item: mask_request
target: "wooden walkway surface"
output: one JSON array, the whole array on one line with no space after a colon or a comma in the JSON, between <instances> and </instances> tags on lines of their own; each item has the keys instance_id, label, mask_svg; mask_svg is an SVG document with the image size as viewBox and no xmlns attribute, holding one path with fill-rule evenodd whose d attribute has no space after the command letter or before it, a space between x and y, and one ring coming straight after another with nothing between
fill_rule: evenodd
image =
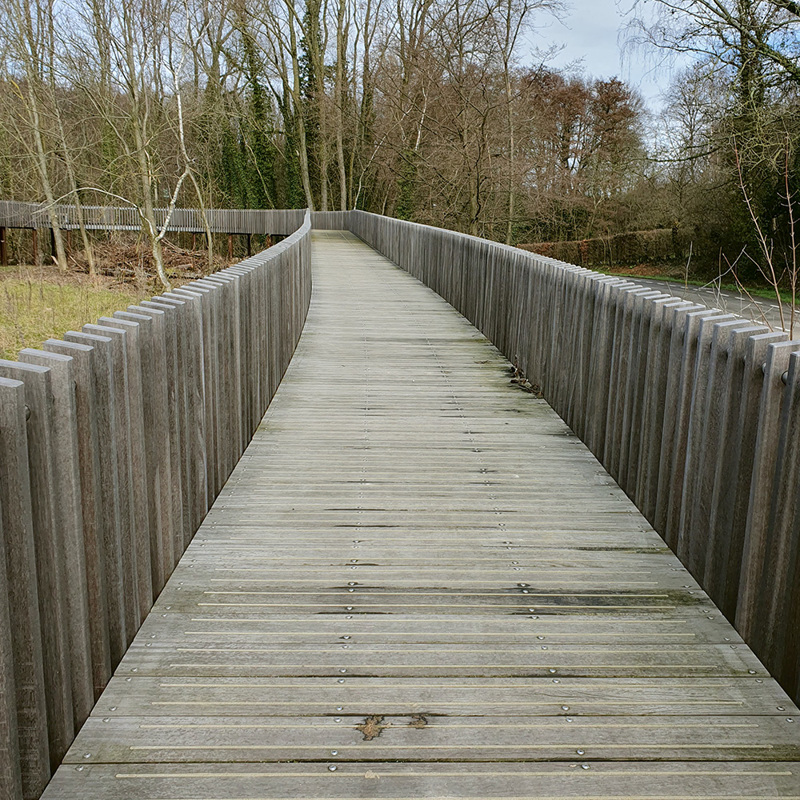
<instances>
[{"instance_id":1,"label":"wooden walkway surface","mask_svg":"<svg viewBox=\"0 0 800 800\"><path fill-rule=\"evenodd\" d=\"M314 292L309 320L294 359L260 429L204 523L44 796L47 800L341 798L759 798L800 798L800 718L794 706L595 459L546 404L509 383L508 364L480 334L434 294L345 232L315 233Z\"/></svg>"}]
</instances>

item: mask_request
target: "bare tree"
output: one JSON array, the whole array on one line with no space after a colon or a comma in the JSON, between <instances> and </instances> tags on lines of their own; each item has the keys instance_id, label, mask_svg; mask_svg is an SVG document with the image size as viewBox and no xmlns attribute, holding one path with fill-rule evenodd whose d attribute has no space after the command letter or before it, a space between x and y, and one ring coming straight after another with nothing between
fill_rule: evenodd
<instances>
[{"instance_id":1,"label":"bare tree","mask_svg":"<svg viewBox=\"0 0 800 800\"><path fill-rule=\"evenodd\" d=\"M251 10L242 8L238 16L239 23L242 27L259 24L264 35L261 41L265 60L269 63L278 85L270 84L281 109L286 130L292 132L296 138L301 183L307 207L313 210L315 206L311 185L306 118L306 105L301 81L300 40L303 34L302 22L291 0L263 0Z\"/></svg>"},{"instance_id":2,"label":"bare tree","mask_svg":"<svg viewBox=\"0 0 800 800\"><path fill-rule=\"evenodd\" d=\"M52 231L55 250L54 258L60 270L66 270L67 262L61 229L55 205L56 191L52 175L52 152L50 142L52 130L52 109L54 98L51 93L52 83L48 53L53 53L55 32L53 0L33 4L28 0L8 0L5 33L7 51L10 57L12 69L8 79L20 101L18 121L22 127L19 131L19 140L30 153L46 203L45 211Z\"/></svg>"},{"instance_id":3,"label":"bare tree","mask_svg":"<svg viewBox=\"0 0 800 800\"><path fill-rule=\"evenodd\" d=\"M518 100L514 90L513 70L520 37L532 23L531 16L535 11L545 11L555 13L563 8L557 0L497 0L496 7L493 0L487 0L488 17L491 22L501 64L506 107L507 139L507 218L505 240L507 244L512 244L515 207L515 198L517 178L515 123L515 105Z\"/></svg>"}]
</instances>

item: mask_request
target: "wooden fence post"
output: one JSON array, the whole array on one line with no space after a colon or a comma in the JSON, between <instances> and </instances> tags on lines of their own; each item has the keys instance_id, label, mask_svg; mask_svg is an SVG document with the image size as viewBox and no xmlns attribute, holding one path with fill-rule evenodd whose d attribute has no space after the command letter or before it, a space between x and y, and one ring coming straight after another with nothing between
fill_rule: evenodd
<instances>
[{"instance_id":1,"label":"wooden fence post","mask_svg":"<svg viewBox=\"0 0 800 800\"><path fill-rule=\"evenodd\" d=\"M106 596L103 544L102 497L100 479L100 445L98 430L93 364L94 352L91 346L61 340L49 339L41 346L45 352L67 354L73 359L76 395L78 446L82 523L86 564L87 595L89 611L89 626L91 646L94 701L98 699L111 675L111 663Z\"/></svg>"},{"instance_id":2,"label":"wooden fence post","mask_svg":"<svg viewBox=\"0 0 800 800\"><path fill-rule=\"evenodd\" d=\"M800 588L797 576L800 572L800 505L797 501L797 488L800 484L800 351L790 355L789 369L785 372L786 386L776 460L777 468L773 492L773 502L769 528L774 534L772 545L775 551L774 560L780 565L779 586L772 592L766 612L767 618L775 630L775 641L770 662L775 675L794 698L800 696L800 635L797 622L800 617Z\"/></svg>"},{"instance_id":3,"label":"wooden fence post","mask_svg":"<svg viewBox=\"0 0 800 800\"><path fill-rule=\"evenodd\" d=\"M163 509L161 532L162 536L163 574L165 578L169 576L183 551L183 507L181 489L181 461L179 421L176 416L175 357L175 324L168 319L166 310L149 305L146 300L139 306L128 306L128 312L148 317L151 321L152 339L151 386L146 390L154 400L153 410L156 414L153 424L157 427L163 437L158 445L161 455L159 478L162 502L169 505L169 509Z\"/></svg>"},{"instance_id":4,"label":"wooden fence post","mask_svg":"<svg viewBox=\"0 0 800 800\"><path fill-rule=\"evenodd\" d=\"M187 437L184 462L187 490L189 528L192 533L197 530L208 509L206 409L204 363L204 336L202 303L201 298L197 293L175 291L159 296L159 301L185 310L181 317L182 328L184 378L183 397L187 427Z\"/></svg>"},{"instance_id":5,"label":"wooden fence post","mask_svg":"<svg viewBox=\"0 0 800 800\"><path fill-rule=\"evenodd\" d=\"M752 641L757 652L770 653L775 645L773 637L774 626L766 625L764 611L773 605L773 593L782 593L785 581L785 548L776 546L777 533L769 525L774 500L773 487L777 472L783 402L788 396L782 377L788 370L792 354L800 349L800 341L783 341L769 345L763 368L763 387L761 393L752 477L741 568L741 583L736 613L737 628L748 641ZM790 576L788 580L796 580L796 576Z\"/></svg>"},{"instance_id":6,"label":"wooden fence post","mask_svg":"<svg viewBox=\"0 0 800 800\"><path fill-rule=\"evenodd\" d=\"M47 724L51 770L58 766L72 741L75 732L70 674L71 667L68 616L66 605L65 544L61 525L57 483L54 464L55 451L52 409L53 401L49 369L19 362L0 361L0 377L23 381L25 404L29 410L27 437L30 490L44 673L44 693L47 710Z\"/></svg>"},{"instance_id":7,"label":"wooden fence post","mask_svg":"<svg viewBox=\"0 0 800 800\"><path fill-rule=\"evenodd\" d=\"M193 536L192 520L193 514L190 498L190 441L195 434L190 425L190 415L188 406L187 363L190 358L187 326L188 320L184 303L180 301L166 301L157 296L151 301L143 301L142 305L148 308L159 309L164 313L171 339L171 384L170 393L173 403L173 425L177 425L179 431L178 454L183 539L179 546L181 555Z\"/></svg>"},{"instance_id":8,"label":"wooden fence post","mask_svg":"<svg viewBox=\"0 0 800 800\"><path fill-rule=\"evenodd\" d=\"M15 800L22 797L22 778L20 765L19 736L17 722L16 693L14 668L13 637L10 614L9 587L6 575L7 565L7 557L2 520L2 509L0 509L0 797L4 800Z\"/></svg>"},{"instance_id":9,"label":"wooden fence post","mask_svg":"<svg viewBox=\"0 0 800 800\"><path fill-rule=\"evenodd\" d=\"M99 518L101 535L106 612L108 621L109 646L112 669L118 664L125 652L129 638L128 621L131 616L127 609L131 576L125 576L123 556L122 515L121 515L118 423L112 343L111 338L69 330L64 337L65 341L90 346L94 402L99 449L100 513Z\"/></svg>"},{"instance_id":10,"label":"wooden fence post","mask_svg":"<svg viewBox=\"0 0 800 800\"><path fill-rule=\"evenodd\" d=\"M65 575L65 593L70 656L70 670L75 731L79 729L90 713L94 702L92 678L89 610L86 569L86 561L81 504L75 379L72 362L69 356L25 348L19 355L19 361L48 368L53 399L53 473L56 481L58 524L61 528L62 558Z\"/></svg>"},{"instance_id":11,"label":"wooden fence post","mask_svg":"<svg viewBox=\"0 0 800 800\"><path fill-rule=\"evenodd\" d=\"M131 515L135 545L138 603L138 625L143 621L153 604L154 596L150 546L151 542L147 466L145 451L145 425L142 380L141 349L138 322L107 317L99 319L97 325L84 325L83 331L121 340L125 362L124 370L117 369L125 377L128 446L130 457L130 499L132 511Z\"/></svg>"},{"instance_id":12,"label":"wooden fence post","mask_svg":"<svg viewBox=\"0 0 800 800\"><path fill-rule=\"evenodd\" d=\"M676 513L676 554L694 576L701 580L705 569L706 547L709 536L708 525L708 504L711 498L701 492L701 477L707 448L712 447L716 458L717 447L712 443L718 424L719 397L714 392L719 389L721 373L727 360L727 346L732 331L749 325L742 319L721 319L710 317L701 320L687 420L686 442L682 484L679 490L680 508Z\"/></svg>"},{"instance_id":13,"label":"wooden fence post","mask_svg":"<svg viewBox=\"0 0 800 800\"><path fill-rule=\"evenodd\" d=\"M642 379L643 383L641 429L639 440L639 452L634 464L637 471L635 502L649 522L653 522L655 496L654 488L658 479L658 450L661 440L664 409L668 399L665 395L666 387L666 371L663 363L667 355L673 309L684 308L693 305L678 298L671 297L653 300L646 343L642 343L645 348Z\"/></svg>"},{"instance_id":14,"label":"wooden fence post","mask_svg":"<svg viewBox=\"0 0 800 800\"><path fill-rule=\"evenodd\" d=\"M172 510L173 520L172 564L170 572L183 554L185 547L187 521L184 515L184 497L185 483L183 475L183 448L186 437L185 419L181 411L182 390L180 377L182 354L179 347L179 323L174 307L145 300L135 307L128 306L130 311L159 315L163 337L166 372L166 382L169 440L173 506Z\"/></svg>"},{"instance_id":15,"label":"wooden fence post","mask_svg":"<svg viewBox=\"0 0 800 800\"><path fill-rule=\"evenodd\" d=\"M218 491L216 482L217 444L215 411L216 407L215 397L219 375L216 366L216 350L213 338L213 316L211 306L211 290L189 284L173 291L168 296L174 296L181 300L195 300L195 320L199 365L198 385L195 390L196 397L202 399L204 440L203 465L206 483L206 498L203 516Z\"/></svg>"},{"instance_id":16,"label":"wooden fence post","mask_svg":"<svg viewBox=\"0 0 800 800\"><path fill-rule=\"evenodd\" d=\"M119 493L120 531L126 638L126 648L130 644L139 626L141 619L139 579L140 574L135 509L132 444L130 424L130 394L127 364L127 344L123 332L88 324L82 327L82 335L97 337L99 350L106 349L110 359L112 384L114 396L114 432L116 447ZM64 338L75 340L74 336L68 335Z\"/></svg>"},{"instance_id":17,"label":"wooden fence post","mask_svg":"<svg viewBox=\"0 0 800 800\"><path fill-rule=\"evenodd\" d=\"M9 614L14 623L11 627L11 643L22 796L27 800L38 800L50 777L50 761L47 726L41 630L28 455L25 388L21 381L0 377L0 510L5 548L3 569L6 577Z\"/></svg>"},{"instance_id":18,"label":"wooden fence post","mask_svg":"<svg viewBox=\"0 0 800 800\"><path fill-rule=\"evenodd\" d=\"M145 476L147 481L148 523L150 534L150 565L152 592L154 597L160 593L169 574L172 551L172 507L169 439L167 414L165 361L158 356L163 356L163 342L158 341L155 329L157 322L151 315L122 311L115 313L113 319L138 324L139 358L142 393L142 413L145 421L144 430L144 443Z\"/></svg>"}]
</instances>

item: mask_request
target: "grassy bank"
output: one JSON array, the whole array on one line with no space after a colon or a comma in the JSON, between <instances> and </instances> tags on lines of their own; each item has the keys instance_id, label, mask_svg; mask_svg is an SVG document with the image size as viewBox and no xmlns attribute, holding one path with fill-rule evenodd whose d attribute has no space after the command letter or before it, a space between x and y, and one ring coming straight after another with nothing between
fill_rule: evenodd
<instances>
[{"instance_id":1,"label":"grassy bank","mask_svg":"<svg viewBox=\"0 0 800 800\"><path fill-rule=\"evenodd\" d=\"M663 269L656 265L644 265L636 268L626 267L613 268L605 267L591 267L595 271L618 277L624 277L632 279L648 279L695 287L711 287L737 294L747 295L736 282L723 282L686 278L682 275L676 274L676 270L669 265L665 265ZM749 294L755 298L762 298L776 301L776 295L774 289L765 286L747 285L746 289ZM781 296L784 302L791 303L791 293L786 290L781 290Z\"/></svg>"},{"instance_id":2,"label":"grassy bank","mask_svg":"<svg viewBox=\"0 0 800 800\"><path fill-rule=\"evenodd\" d=\"M21 348L39 347L42 341L51 337L60 338L67 330L80 330L82 325L96 321L98 317L111 314L152 294L149 290L138 292L130 284L118 289L110 279L91 279L83 276L54 274L52 268L31 270L16 268L0 271L0 358L14 359Z\"/></svg>"}]
</instances>

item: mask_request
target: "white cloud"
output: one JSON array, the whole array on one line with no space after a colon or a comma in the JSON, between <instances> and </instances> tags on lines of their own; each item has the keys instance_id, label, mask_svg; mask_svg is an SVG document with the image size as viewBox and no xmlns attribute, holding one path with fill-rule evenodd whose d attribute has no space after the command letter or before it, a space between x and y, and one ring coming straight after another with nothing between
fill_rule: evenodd
<instances>
[{"instance_id":1,"label":"white cloud","mask_svg":"<svg viewBox=\"0 0 800 800\"><path fill-rule=\"evenodd\" d=\"M561 47L550 64L559 68L563 68L580 63L585 74L601 78L619 77L637 88L651 107L659 105L659 95L669 85L670 71L662 67L654 69L653 64L644 54L628 48L623 55L624 29L628 19L626 13L632 3L628 0L572 0L570 7L558 22L553 20L539 30L531 39L531 47L546 50L551 47Z\"/></svg>"}]
</instances>

